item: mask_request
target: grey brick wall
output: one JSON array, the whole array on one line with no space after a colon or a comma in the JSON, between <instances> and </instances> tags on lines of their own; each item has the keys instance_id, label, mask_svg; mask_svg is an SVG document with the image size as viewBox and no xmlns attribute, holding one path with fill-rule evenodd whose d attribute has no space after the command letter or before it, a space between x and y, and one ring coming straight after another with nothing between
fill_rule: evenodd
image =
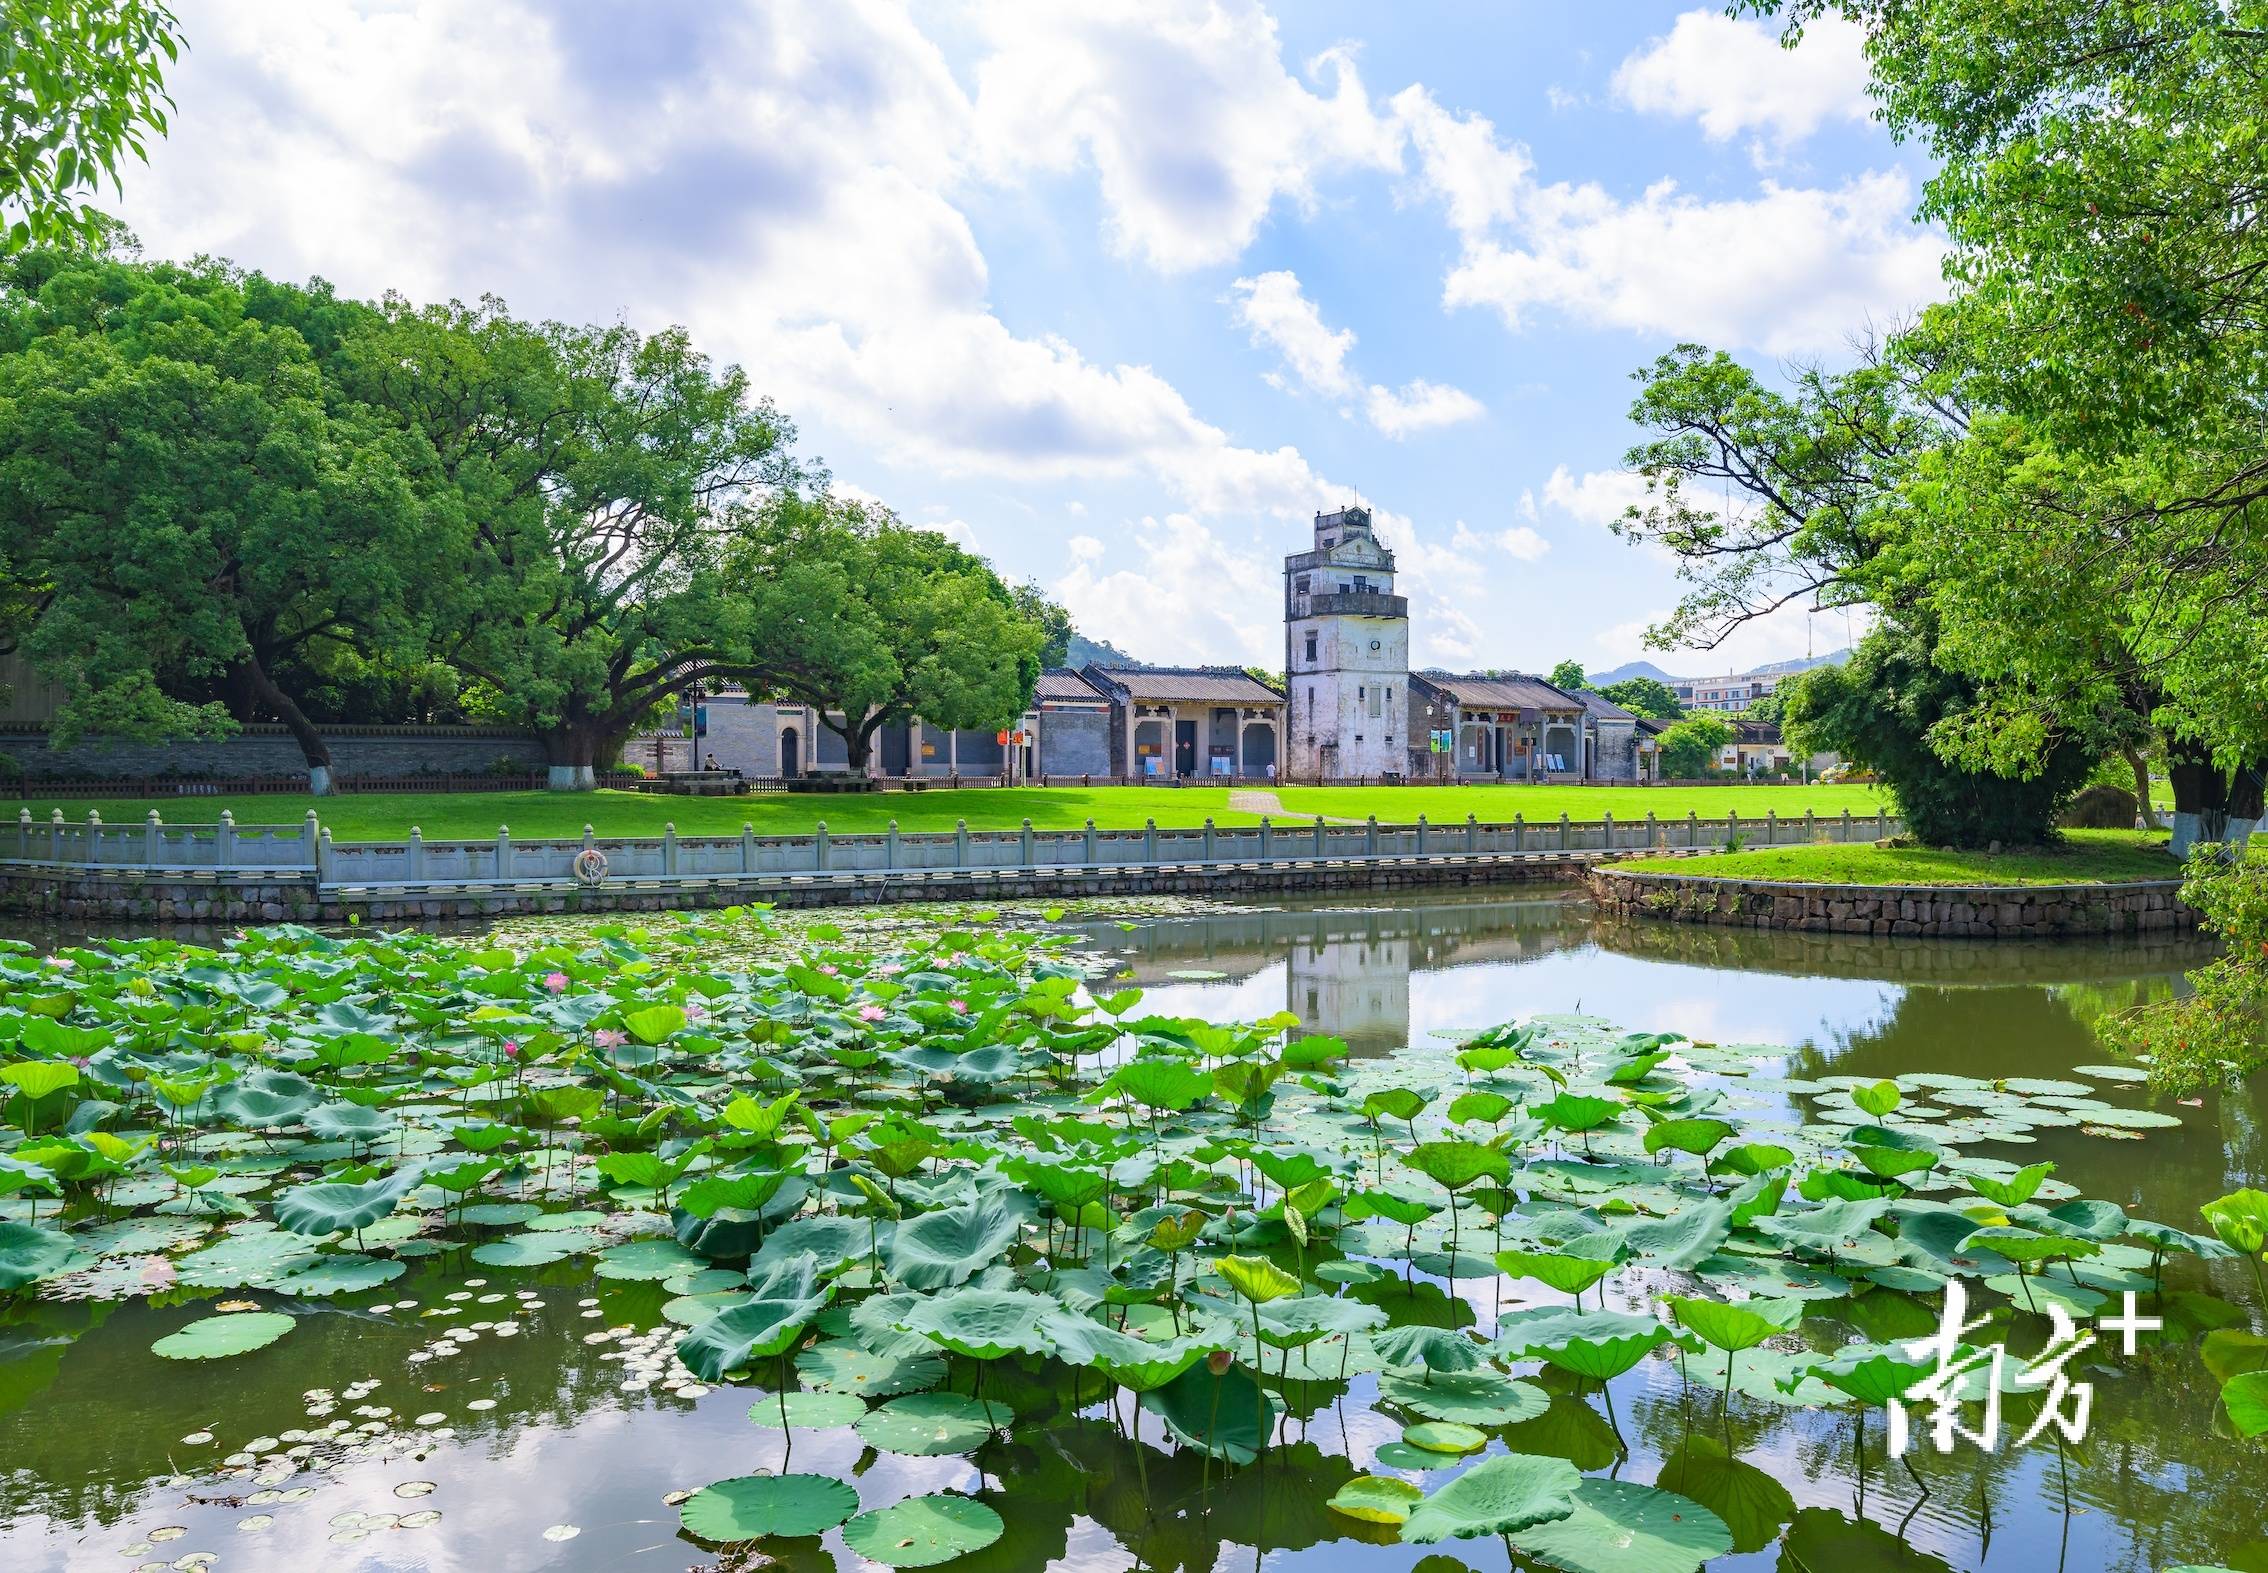
<instances>
[{"instance_id":1,"label":"grey brick wall","mask_svg":"<svg viewBox=\"0 0 2268 1573\"><path fill-rule=\"evenodd\" d=\"M71 779L198 777L220 779L301 774L306 762L294 740L280 729L260 727L218 741L150 744L88 739L64 749L53 748L41 733L0 733L0 754L10 755L30 778ZM529 736L483 734L477 729L437 730L422 733L330 738L335 773L341 778L427 774L478 775L490 773L499 760L508 761L513 773L540 773L546 765L540 742Z\"/></svg>"},{"instance_id":2,"label":"grey brick wall","mask_svg":"<svg viewBox=\"0 0 2268 1573\"><path fill-rule=\"evenodd\" d=\"M721 768L738 769L750 777L776 777L779 773L777 708L770 704L712 698L706 701L707 729L702 743L706 754L713 754Z\"/></svg>"},{"instance_id":3,"label":"grey brick wall","mask_svg":"<svg viewBox=\"0 0 2268 1573\"><path fill-rule=\"evenodd\" d=\"M1598 779L1610 781L1635 781L1637 777L1636 730L1633 723L1602 719L1595 722L1596 749L1593 764L1593 774Z\"/></svg>"},{"instance_id":4,"label":"grey brick wall","mask_svg":"<svg viewBox=\"0 0 2268 1573\"><path fill-rule=\"evenodd\" d=\"M1045 775L1108 775L1112 773L1112 717L1107 711L1064 711L1043 711L1039 726L1039 772Z\"/></svg>"}]
</instances>

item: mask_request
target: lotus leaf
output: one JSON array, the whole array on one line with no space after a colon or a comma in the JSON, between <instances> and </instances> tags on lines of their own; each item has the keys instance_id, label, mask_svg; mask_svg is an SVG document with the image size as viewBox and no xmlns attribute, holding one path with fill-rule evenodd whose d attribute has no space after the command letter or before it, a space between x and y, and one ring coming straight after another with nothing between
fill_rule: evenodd
<instances>
[{"instance_id":1,"label":"lotus leaf","mask_svg":"<svg viewBox=\"0 0 2268 1573\"><path fill-rule=\"evenodd\" d=\"M741 1477L719 1481L694 1493L679 1506L684 1531L710 1543L733 1543L767 1538L817 1536L843 1523L858 1507L857 1492L848 1482L808 1473Z\"/></svg>"},{"instance_id":2,"label":"lotus leaf","mask_svg":"<svg viewBox=\"0 0 2268 1573\"><path fill-rule=\"evenodd\" d=\"M295 1322L291 1316L269 1312L233 1312L197 1320L151 1344L152 1353L173 1360L198 1360L224 1358L255 1351L277 1341L291 1331Z\"/></svg>"},{"instance_id":3,"label":"lotus leaf","mask_svg":"<svg viewBox=\"0 0 2268 1573\"><path fill-rule=\"evenodd\" d=\"M1013 1413L1006 1406L951 1392L920 1392L894 1398L860 1418L855 1426L861 1438L878 1449L907 1455L936 1456L970 1452L1013 1423Z\"/></svg>"},{"instance_id":4,"label":"lotus leaf","mask_svg":"<svg viewBox=\"0 0 2268 1573\"><path fill-rule=\"evenodd\" d=\"M1003 1521L994 1509L973 1499L949 1493L913 1498L853 1517L843 1528L844 1540L853 1553L890 1567L925 1567L952 1560L991 1545L1004 1533Z\"/></svg>"},{"instance_id":5,"label":"lotus leaf","mask_svg":"<svg viewBox=\"0 0 2268 1573\"><path fill-rule=\"evenodd\" d=\"M1564 1518L1575 1511L1580 1476L1566 1460L1525 1454L1507 1454L1481 1461L1423 1499L1410 1512L1400 1534L1404 1541L1425 1544L1451 1539L1510 1535Z\"/></svg>"}]
</instances>

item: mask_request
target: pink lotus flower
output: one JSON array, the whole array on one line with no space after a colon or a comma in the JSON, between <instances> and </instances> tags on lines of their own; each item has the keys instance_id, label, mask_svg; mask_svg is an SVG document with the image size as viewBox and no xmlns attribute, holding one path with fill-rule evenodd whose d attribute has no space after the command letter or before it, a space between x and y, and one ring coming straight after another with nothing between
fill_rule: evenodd
<instances>
[{"instance_id":1,"label":"pink lotus flower","mask_svg":"<svg viewBox=\"0 0 2268 1573\"><path fill-rule=\"evenodd\" d=\"M546 989L555 994L563 992L568 987L569 981L568 976L562 972L554 971L549 973L544 977L543 982Z\"/></svg>"},{"instance_id":2,"label":"pink lotus flower","mask_svg":"<svg viewBox=\"0 0 2268 1573\"><path fill-rule=\"evenodd\" d=\"M503 1052L506 1057L516 1058L520 1052L520 1046L517 1041L507 1039L503 1044Z\"/></svg>"},{"instance_id":3,"label":"pink lotus flower","mask_svg":"<svg viewBox=\"0 0 2268 1573\"><path fill-rule=\"evenodd\" d=\"M611 1048L620 1046L627 1041L627 1032L615 1029L601 1029L593 1033L593 1043L600 1048Z\"/></svg>"},{"instance_id":4,"label":"pink lotus flower","mask_svg":"<svg viewBox=\"0 0 2268 1573\"><path fill-rule=\"evenodd\" d=\"M966 1000L954 999L950 1001L950 1008L957 1014L966 1015L970 1011Z\"/></svg>"},{"instance_id":5,"label":"pink lotus flower","mask_svg":"<svg viewBox=\"0 0 2268 1573\"><path fill-rule=\"evenodd\" d=\"M894 976L904 971L903 965L895 962L885 962L873 969L878 975L887 976Z\"/></svg>"},{"instance_id":6,"label":"pink lotus flower","mask_svg":"<svg viewBox=\"0 0 2268 1573\"><path fill-rule=\"evenodd\" d=\"M885 1010L880 1005L869 1004L860 1008L858 1014L861 1020L872 1022L882 1020L886 1014Z\"/></svg>"},{"instance_id":7,"label":"pink lotus flower","mask_svg":"<svg viewBox=\"0 0 2268 1573\"><path fill-rule=\"evenodd\" d=\"M822 974L828 976L839 976L839 968L833 964L822 964L817 970Z\"/></svg>"},{"instance_id":8,"label":"pink lotus flower","mask_svg":"<svg viewBox=\"0 0 2268 1573\"><path fill-rule=\"evenodd\" d=\"M709 1013L706 1007L697 1002L690 1002L684 1007L688 1021L697 1022L707 1020Z\"/></svg>"},{"instance_id":9,"label":"pink lotus flower","mask_svg":"<svg viewBox=\"0 0 2268 1573\"><path fill-rule=\"evenodd\" d=\"M47 958L49 965L59 970L73 970L76 965L75 961L69 958L57 956L51 956Z\"/></svg>"}]
</instances>

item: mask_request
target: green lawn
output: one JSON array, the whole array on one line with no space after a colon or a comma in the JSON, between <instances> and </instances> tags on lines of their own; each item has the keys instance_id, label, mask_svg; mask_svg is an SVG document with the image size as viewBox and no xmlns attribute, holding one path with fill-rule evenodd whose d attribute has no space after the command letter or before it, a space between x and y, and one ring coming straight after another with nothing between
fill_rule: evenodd
<instances>
[{"instance_id":1,"label":"green lawn","mask_svg":"<svg viewBox=\"0 0 2268 1573\"><path fill-rule=\"evenodd\" d=\"M578 837L587 822L603 835L656 835L669 822L685 835L736 834L745 821L764 834L803 833L822 820L836 833L879 832L894 818L905 831L949 831L964 817L973 829L1015 828L1025 816L1041 829L1079 829L1090 816L1102 828L1140 828L1149 817L1163 827L1195 827L1211 816L1220 826L1257 824L1257 816L1229 809L1229 789L1217 787L972 788L847 796L764 794L733 798L679 797L608 791L585 793L348 794L324 799L285 795L28 802L36 820L59 808L74 822L97 810L109 824L139 823L153 807L170 823L212 822L226 808L240 824L297 823L312 806L337 840L397 839L414 825L432 839L486 839L502 824L523 840ZM1819 813L1872 813L1879 797L1870 787L1491 787L1281 788L1286 813L1409 824L1421 813L1437 824L1476 815L1484 821L1596 819L1602 811L1640 819L1649 808L1665 819L1681 819L1689 810L1708 816Z\"/></svg>"},{"instance_id":2,"label":"green lawn","mask_svg":"<svg viewBox=\"0 0 2268 1573\"><path fill-rule=\"evenodd\" d=\"M1839 816L1847 808L1855 817L1890 810L1888 796L1879 787L1860 785L1797 786L1745 785L1690 787L1474 785L1434 787L1282 787L1277 792L1287 809L1299 814L1408 822L1421 812L1436 822L1473 815L1485 822L1509 822L1516 813L1531 823L1556 820L1563 811L1572 819L1596 820L1602 812L1637 820L1650 811L1662 820L1682 819L1689 813L1721 819L1729 813L1761 819L1769 810L1785 818L1800 818L1807 809L1821 817Z\"/></svg>"},{"instance_id":3,"label":"green lawn","mask_svg":"<svg viewBox=\"0 0 2268 1573\"><path fill-rule=\"evenodd\" d=\"M1714 877L1866 885L2036 885L2102 883L2179 877L2180 867L2165 851L2166 836L2144 831L2094 830L2065 832L2066 843L2057 847L2015 849L1997 855L1935 848L1826 844L1766 848L1697 858L1651 858L1618 863L1616 868Z\"/></svg>"}]
</instances>

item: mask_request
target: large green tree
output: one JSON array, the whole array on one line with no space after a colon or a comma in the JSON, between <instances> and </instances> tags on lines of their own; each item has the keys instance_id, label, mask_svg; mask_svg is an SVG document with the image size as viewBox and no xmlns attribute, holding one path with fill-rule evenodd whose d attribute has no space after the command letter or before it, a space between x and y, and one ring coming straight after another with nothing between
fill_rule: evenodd
<instances>
[{"instance_id":1,"label":"large green tree","mask_svg":"<svg viewBox=\"0 0 2268 1573\"><path fill-rule=\"evenodd\" d=\"M107 180L117 191L119 167L125 156L146 159L146 137L167 129L163 69L177 58L183 39L169 7L156 0L7 0L0 4L0 254L32 246L95 240L109 223L85 202Z\"/></svg>"},{"instance_id":2,"label":"large green tree","mask_svg":"<svg viewBox=\"0 0 2268 1573\"><path fill-rule=\"evenodd\" d=\"M329 789L330 753L292 683L330 646L415 647L417 631L405 608L426 518L412 483L415 444L371 409L334 399L307 339L276 315L324 316L332 310L322 290L296 292L210 263L187 268L28 251L0 272L0 537L6 538L11 593L30 625L21 646L34 667L65 682L69 696L54 724L59 741L84 733L152 738L210 735L246 721L280 720L300 744L316 792Z\"/></svg>"},{"instance_id":3,"label":"large green tree","mask_svg":"<svg viewBox=\"0 0 2268 1573\"><path fill-rule=\"evenodd\" d=\"M1641 676L1627 679L1598 690L1602 697L1634 714L1648 719L1675 720L1684 718L1684 708L1672 690L1658 679Z\"/></svg>"},{"instance_id":4,"label":"large green tree","mask_svg":"<svg viewBox=\"0 0 2268 1573\"><path fill-rule=\"evenodd\" d=\"M1781 15L1792 28L1832 11L1862 25L1879 114L1895 135L1919 139L1939 162L1920 209L1953 238L1946 272L1954 293L1909 338L1929 345L1932 396L1976 413L1974 428L1933 467L1922 556L1950 575L1938 618L1945 656L1998 692L1968 736L1944 740L1977 759L2012 745L1995 720L2050 709L2103 710L2106 695L2156 726L2174 769L2177 843L2245 832L2268 768L2268 644L2258 623L2268 572L2268 160L2259 111L2268 98L2268 0L1749 0L1733 8Z\"/></svg>"},{"instance_id":5,"label":"large green tree","mask_svg":"<svg viewBox=\"0 0 2268 1573\"><path fill-rule=\"evenodd\" d=\"M822 493L781 495L729 554L737 636L744 641L750 686L814 708L824 726L844 739L850 769L864 771L881 728L917 715L927 724L950 728L1013 726L1029 704L1057 623L1032 596L1007 587L987 563L938 533L906 526L883 509Z\"/></svg>"},{"instance_id":6,"label":"large green tree","mask_svg":"<svg viewBox=\"0 0 2268 1573\"><path fill-rule=\"evenodd\" d=\"M739 611L723 572L727 547L772 496L798 483L790 425L736 367L715 368L678 328L644 336L621 324L593 328L521 322L494 299L421 308L389 298L382 321L345 341L340 377L348 395L388 411L417 441L434 526L419 555L419 605L434 627L432 653L477 686L475 703L543 737L554 787L584 788L632 731L689 689L740 663Z\"/></svg>"}]
</instances>

